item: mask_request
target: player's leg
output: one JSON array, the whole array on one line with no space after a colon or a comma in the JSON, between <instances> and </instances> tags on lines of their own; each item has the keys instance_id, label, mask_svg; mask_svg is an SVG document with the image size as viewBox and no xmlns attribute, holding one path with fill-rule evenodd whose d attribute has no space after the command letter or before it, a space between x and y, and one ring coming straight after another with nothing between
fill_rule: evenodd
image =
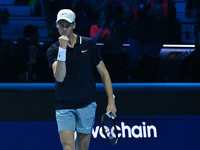
<instances>
[{"instance_id":1,"label":"player's leg","mask_svg":"<svg viewBox=\"0 0 200 150\"><path fill-rule=\"evenodd\" d=\"M74 135L74 131L66 130L64 131L60 131L59 133L61 142L63 149L64 150L75 150L75 146Z\"/></svg>"},{"instance_id":2,"label":"player's leg","mask_svg":"<svg viewBox=\"0 0 200 150\"><path fill-rule=\"evenodd\" d=\"M77 134L77 146L78 150L88 150L91 136L92 130L92 128L94 124L95 119L95 115L97 104L94 102L82 108L76 110L77 120L77 124L76 128Z\"/></svg>"},{"instance_id":3,"label":"player's leg","mask_svg":"<svg viewBox=\"0 0 200 150\"><path fill-rule=\"evenodd\" d=\"M76 117L75 110L71 109L65 109L61 110L56 110L56 119L59 133L62 146L63 146L63 150L75 150L74 131L75 133L76 123Z\"/></svg>"},{"instance_id":4,"label":"player's leg","mask_svg":"<svg viewBox=\"0 0 200 150\"><path fill-rule=\"evenodd\" d=\"M78 133L77 136L77 146L78 150L88 150L89 149L90 137L91 139L91 134L86 134Z\"/></svg>"}]
</instances>

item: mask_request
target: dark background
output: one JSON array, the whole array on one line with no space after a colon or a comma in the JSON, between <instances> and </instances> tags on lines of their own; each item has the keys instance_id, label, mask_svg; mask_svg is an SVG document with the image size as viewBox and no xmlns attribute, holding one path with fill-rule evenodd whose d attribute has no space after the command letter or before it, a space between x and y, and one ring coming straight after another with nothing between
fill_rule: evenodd
<instances>
[{"instance_id":1,"label":"dark background","mask_svg":"<svg viewBox=\"0 0 200 150\"><path fill-rule=\"evenodd\" d=\"M133 91L121 92L117 91L119 92L115 92L116 98L116 103L118 110L117 114L120 115L130 116L145 115L153 115L151 116L160 115L200 115L200 108L199 110L200 103L199 99L200 93L191 91L187 92L170 92L172 91L166 92L152 92L136 91L138 92ZM54 108L54 91L27 91L23 92L17 91L1 91L0 94L1 99L0 104L0 121L55 121ZM106 110L107 100L105 92L99 92L97 94L97 102L98 106L97 111L97 116L102 115Z\"/></svg>"}]
</instances>

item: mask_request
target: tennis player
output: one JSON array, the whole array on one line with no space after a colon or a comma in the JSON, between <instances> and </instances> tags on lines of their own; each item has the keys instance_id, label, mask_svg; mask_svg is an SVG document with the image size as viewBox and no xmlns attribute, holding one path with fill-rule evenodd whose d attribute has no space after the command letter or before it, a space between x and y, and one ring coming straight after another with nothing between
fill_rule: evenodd
<instances>
[{"instance_id":1,"label":"tennis player","mask_svg":"<svg viewBox=\"0 0 200 150\"><path fill-rule=\"evenodd\" d=\"M110 111L116 117L116 109L115 102L113 98L113 93L111 81L109 74L105 66L101 56L99 52L96 48L95 42L91 38L79 36L73 32L76 26L75 20L75 16L74 12L68 9L63 9L58 12L57 16L56 25L58 29L60 36L57 42L51 45L47 51L47 55L50 67L52 68L55 79L55 96L56 118L59 133L61 142L64 150L75 150L76 145L78 150L88 150L89 146L92 129L95 119L95 114L97 105L95 101L96 97L96 91L95 80L93 72L94 66L95 66L99 73L102 79L107 95L108 99L108 103L106 111ZM75 147L74 134L75 130L77 133L77 142Z\"/></svg>"}]
</instances>

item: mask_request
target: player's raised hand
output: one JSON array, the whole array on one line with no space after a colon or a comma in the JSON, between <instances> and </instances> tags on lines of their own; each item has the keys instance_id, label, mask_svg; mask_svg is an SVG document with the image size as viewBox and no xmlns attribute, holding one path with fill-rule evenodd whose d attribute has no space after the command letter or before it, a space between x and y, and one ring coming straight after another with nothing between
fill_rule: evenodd
<instances>
[{"instance_id":1,"label":"player's raised hand","mask_svg":"<svg viewBox=\"0 0 200 150\"><path fill-rule=\"evenodd\" d=\"M67 36L63 35L59 37L59 40L60 48L66 49L69 41L69 38Z\"/></svg>"}]
</instances>

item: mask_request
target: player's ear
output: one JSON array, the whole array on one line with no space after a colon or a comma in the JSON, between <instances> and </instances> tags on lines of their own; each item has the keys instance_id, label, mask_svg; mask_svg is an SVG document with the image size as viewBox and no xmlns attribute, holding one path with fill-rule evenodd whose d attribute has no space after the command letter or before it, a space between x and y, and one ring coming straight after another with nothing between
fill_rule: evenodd
<instances>
[{"instance_id":1,"label":"player's ear","mask_svg":"<svg viewBox=\"0 0 200 150\"><path fill-rule=\"evenodd\" d=\"M58 23L56 23L56 27L58 28Z\"/></svg>"},{"instance_id":2,"label":"player's ear","mask_svg":"<svg viewBox=\"0 0 200 150\"><path fill-rule=\"evenodd\" d=\"M76 27L76 22L74 22L73 25L73 29L77 28Z\"/></svg>"}]
</instances>

